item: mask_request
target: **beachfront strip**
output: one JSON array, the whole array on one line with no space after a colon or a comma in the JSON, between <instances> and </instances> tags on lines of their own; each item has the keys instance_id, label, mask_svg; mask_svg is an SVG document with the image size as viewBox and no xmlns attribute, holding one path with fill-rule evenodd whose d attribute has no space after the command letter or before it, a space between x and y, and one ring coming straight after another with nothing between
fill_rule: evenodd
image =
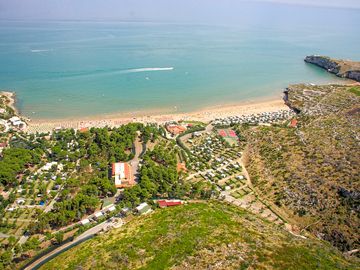
<instances>
[{"instance_id":1,"label":"beachfront strip","mask_svg":"<svg viewBox=\"0 0 360 270\"><path fill-rule=\"evenodd\" d=\"M207 112L183 114L157 115L132 118L117 118L86 120L77 121L73 120L30 122L28 127L26 128L26 132L31 133L45 133L63 129L72 129L79 130L94 127L100 128L107 127L118 127L129 123L136 122L146 124L151 124L155 123L159 125L166 125L173 122L189 121L212 122L217 126L239 124L271 124L285 119L296 114L282 103L267 107L263 102L257 105L235 107L233 112L227 110L232 108L225 108L224 111L218 110ZM175 135L177 135L185 131L181 128L175 126L174 128L168 127L168 131Z\"/></svg>"},{"instance_id":2,"label":"beachfront strip","mask_svg":"<svg viewBox=\"0 0 360 270\"><path fill-rule=\"evenodd\" d=\"M285 110L281 110L273 112L265 112L254 114L245 115L237 116L232 116L224 118L216 119L212 122L216 126L228 126L238 124L249 124L253 125L260 124L271 124L276 123L280 121L285 120L296 115L295 114L291 109Z\"/></svg>"}]
</instances>

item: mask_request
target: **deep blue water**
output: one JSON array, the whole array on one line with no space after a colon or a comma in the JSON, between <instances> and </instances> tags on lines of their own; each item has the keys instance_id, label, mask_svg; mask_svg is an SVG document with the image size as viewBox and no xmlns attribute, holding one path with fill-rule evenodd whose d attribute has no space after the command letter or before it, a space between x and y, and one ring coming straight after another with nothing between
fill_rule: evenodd
<instances>
[{"instance_id":1,"label":"deep blue water","mask_svg":"<svg viewBox=\"0 0 360 270\"><path fill-rule=\"evenodd\" d=\"M300 20L289 21L276 19L273 24L263 23L243 23L227 26L220 26L195 24L136 22L40 22L0 21L0 89L17 91L18 106L22 113L33 118L54 118L71 117L122 112L134 112L146 110L157 110L174 111L175 105L179 111L190 111L213 105L239 102L256 98L280 95L282 89L291 83L303 82L324 83L338 80L333 76L318 68L305 64L302 59L308 54L322 54L334 57L360 59L360 11L339 11L335 9L328 9L324 18L332 17L330 12L336 13L336 22L318 19L315 23L305 23Z\"/></svg>"}]
</instances>

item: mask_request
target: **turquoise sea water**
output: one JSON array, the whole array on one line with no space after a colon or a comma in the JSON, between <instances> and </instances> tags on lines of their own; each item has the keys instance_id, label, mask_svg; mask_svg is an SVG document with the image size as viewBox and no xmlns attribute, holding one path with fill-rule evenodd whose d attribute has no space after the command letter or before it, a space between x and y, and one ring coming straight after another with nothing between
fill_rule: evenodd
<instances>
[{"instance_id":1,"label":"turquoise sea water","mask_svg":"<svg viewBox=\"0 0 360 270\"><path fill-rule=\"evenodd\" d=\"M190 111L209 106L251 100L255 98L280 95L282 89L291 83L303 82L324 83L338 79L318 68L305 64L302 59L308 54L321 54L330 55L334 57L360 59L360 11L351 11L352 20L347 17L343 25L339 23L335 26L326 21L315 25L293 22L290 26L283 22L270 25L258 23L254 24L223 26L210 25L138 22L42 22L0 21L0 89L16 90L20 112L32 118L54 118L73 117L125 112L134 112L152 110L174 111L175 105L178 111Z\"/></svg>"}]
</instances>

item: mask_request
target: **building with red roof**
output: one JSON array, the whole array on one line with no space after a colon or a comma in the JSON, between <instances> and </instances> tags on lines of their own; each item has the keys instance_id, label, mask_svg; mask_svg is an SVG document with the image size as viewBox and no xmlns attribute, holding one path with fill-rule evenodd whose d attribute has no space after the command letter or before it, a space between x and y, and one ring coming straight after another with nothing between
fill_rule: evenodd
<instances>
[{"instance_id":1,"label":"building with red roof","mask_svg":"<svg viewBox=\"0 0 360 270\"><path fill-rule=\"evenodd\" d=\"M120 162L118 163L113 163L112 166L112 176L114 180L116 188L126 188L135 185L135 181L134 181L131 168L129 164L127 163Z\"/></svg>"},{"instance_id":2,"label":"building with red roof","mask_svg":"<svg viewBox=\"0 0 360 270\"><path fill-rule=\"evenodd\" d=\"M89 128L85 127L81 128L79 130L80 133L84 133L89 131Z\"/></svg>"},{"instance_id":3,"label":"building with red roof","mask_svg":"<svg viewBox=\"0 0 360 270\"><path fill-rule=\"evenodd\" d=\"M186 164L184 163L178 163L177 166L177 172L182 172L180 171L187 172Z\"/></svg>"},{"instance_id":4,"label":"building with red roof","mask_svg":"<svg viewBox=\"0 0 360 270\"><path fill-rule=\"evenodd\" d=\"M298 120L296 119L292 119L289 126L292 128L296 128L298 123Z\"/></svg>"},{"instance_id":5,"label":"building with red roof","mask_svg":"<svg viewBox=\"0 0 360 270\"><path fill-rule=\"evenodd\" d=\"M186 131L186 127L179 125L167 125L166 128L168 131L169 132L173 135L178 135Z\"/></svg>"},{"instance_id":6,"label":"building with red roof","mask_svg":"<svg viewBox=\"0 0 360 270\"><path fill-rule=\"evenodd\" d=\"M184 203L180 200L158 200L157 203L158 203L160 208L163 208L177 206L181 205Z\"/></svg>"}]
</instances>

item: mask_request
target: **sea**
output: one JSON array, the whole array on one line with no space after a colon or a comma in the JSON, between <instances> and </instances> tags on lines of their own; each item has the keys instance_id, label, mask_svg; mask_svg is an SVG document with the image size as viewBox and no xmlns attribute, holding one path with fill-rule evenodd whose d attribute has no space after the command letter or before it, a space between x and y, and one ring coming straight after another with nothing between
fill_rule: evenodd
<instances>
[{"instance_id":1,"label":"sea","mask_svg":"<svg viewBox=\"0 0 360 270\"><path fill-rule=\"evenodd\" d=\"M290 13L282 10L264 12L261 19L248 17L244 20L228 23L217 20L213 22L127 21L109 21L105 20L83 21L0 20L0 89L16 92L16 105L22 114L33 119L52 119L73 118L122 113L135 114L143 112L188 112L214 106L222 106L261 99L280 97L285 86L295 83L322 83L339 82L338 78L317 67L304 63L304 57L313 54L328 55L335 58L360 60L360 10L327 8L292 7Z\"/></svg>"}]
</instances>

